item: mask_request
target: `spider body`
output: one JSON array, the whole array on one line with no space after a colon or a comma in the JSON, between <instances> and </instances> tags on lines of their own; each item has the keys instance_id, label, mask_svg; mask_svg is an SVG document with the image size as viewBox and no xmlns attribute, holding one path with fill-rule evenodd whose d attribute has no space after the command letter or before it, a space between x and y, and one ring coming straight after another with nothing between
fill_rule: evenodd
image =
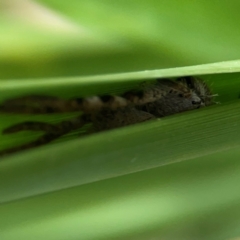
<instances>
[{"instance_id":1,"label":"spider body","mask_svg":"<svg viewBox=\"0 0 240 240\"><path fill-rule=\"evenodd\" d=\"M182 77L174 81L169 79L157 80L155 84L143 85L141 90L132 90L118 96L104 95L106 96L97 96L86 98L77 98L66 100L50 96L26 96L5 101L0 107L1 112L15 113L38 114L40 113L45 114L63 112L79 111L83 113L75 118L55 124L39 122L23 122L2 130L4 134L13 133L24 130L41 131L46 132L38 139L29 143L9 149L3 150L0 154L6 154L46 144L72 131L80 128L86 124L93 123L88 133L102 131L142 122L157 118L166 116L185 111L191 110L210 105L213 103L213 96L209 88L201 79L193 77Z\"/></svg>"}]
</instances>

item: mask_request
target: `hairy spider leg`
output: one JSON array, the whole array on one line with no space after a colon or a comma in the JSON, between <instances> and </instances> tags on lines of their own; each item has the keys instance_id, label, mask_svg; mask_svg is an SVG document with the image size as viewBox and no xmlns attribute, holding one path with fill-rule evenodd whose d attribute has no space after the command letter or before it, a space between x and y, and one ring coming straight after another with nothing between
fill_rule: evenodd
<instances>
[{"instance_id":1,"label":"hairy spider leg","mask_svg":"<svg viewBox=\"0 0 240 240\"><path fill-rule=\"evenodd\" d=\"M17 132L26 130L27 131L40 131L51 132L55 132L59 129L58 128L56 125L44 122L31 121L27 121L25 122L24 122L16 124L4 129L2 132L4 134L8 134L15 133Z\"/></svg>"},{"instance_id":2,"label":"hairy spider leg","mask_svg":"<svg viewBox=\"0 0 240 240\"><path fill-rule=\"evenodd\" d=\"M88 114L84 114L72 119L71 119L67 121L63 121L54 125L55 124L50 124L38 122L25 122L17 124L3 130L3 134L8 134L13 133L24 130L45 131L46 133L37 139L31 142L4 150L0 151L0 156L2 156L19 151L44 145L51 142L72 131L80 128L91 121L91 116L87 115Z\"/></svg>"},{"instance_id":3,"label":"hairy spider leg","mask_svg":"<svg viewBox=\"0 0 240 240\"><path fill-rule=\"evenodd\" d=\"M31 95L23 97L18 97L13 99L7 100L0 105L0 112L14 113L33 114L43 114L78 111L89 112L99 111L103 109L110 109L115 110L119 108L123 108L129 106L133 106L146 104L146 103L155 101L162 98L167 94L166 90L162 88L163 84L155 83L157 84L152 84L142 90L133 90L126 92L120 96L108 95L99 96L95 96L84 98L62 99L57 97L36 95ZM173 81L167 80L171 83Z\"/></svg>"}]
</instances>

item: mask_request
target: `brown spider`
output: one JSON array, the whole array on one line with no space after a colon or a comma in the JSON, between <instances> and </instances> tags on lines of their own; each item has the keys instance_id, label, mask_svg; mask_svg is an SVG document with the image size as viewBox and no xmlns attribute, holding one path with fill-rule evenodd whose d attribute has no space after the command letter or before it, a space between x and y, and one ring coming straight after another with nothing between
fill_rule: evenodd
<instances>
[{"instance_id":1,"label":"brown spider","mask_svg":"<svg viewBox=\"0 0 240 240\"><path fill-rule=\"evenodd\" d=\"M134 90L126 92L119 96L108 95L100 96L96 96L85 98L78 98L67 100L50 96L43 96L31 95L8 100L0 104L0 112L32 114L44 114L70 112L77 111L82 112L82 114L72 119L55 124L40 122L23 122L9 127L3 130L3 134L15 133L23 130L40 131L46 132L41 137L29 143L19 146L4 150L0 154L3 155L14 152L35 147L46 144L72 131L80 128L89 123L93 123L88 132L97 132L142 122L189 110L195 109L212 104L214 96L207 85L201 79L193 77L182 77L175 80L165 79L160 79L152 84L142 86L141 90Z\"/></svg>"}]
</instances>

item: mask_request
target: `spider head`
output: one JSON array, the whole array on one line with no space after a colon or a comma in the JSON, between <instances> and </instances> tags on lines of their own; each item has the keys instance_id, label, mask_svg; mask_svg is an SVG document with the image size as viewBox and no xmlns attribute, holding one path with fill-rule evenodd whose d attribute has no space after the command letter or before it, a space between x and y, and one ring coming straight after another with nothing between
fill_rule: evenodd
<instances>
[{"instance_id":1,"label":"spider head","mask_svg":"<svg viewBox=\"0 0 240 240\"><path fill-rule=\"evenodd\" d=\"M181 77L176 80L179 82L180 82L188 88L192 90L192 104L197 106L197 108L203 106L207 106L213 104L213 98L217 95L213 95L210 89L205 82L204 83L201 79L194 77Z\"/></svg>"}]
</instances>

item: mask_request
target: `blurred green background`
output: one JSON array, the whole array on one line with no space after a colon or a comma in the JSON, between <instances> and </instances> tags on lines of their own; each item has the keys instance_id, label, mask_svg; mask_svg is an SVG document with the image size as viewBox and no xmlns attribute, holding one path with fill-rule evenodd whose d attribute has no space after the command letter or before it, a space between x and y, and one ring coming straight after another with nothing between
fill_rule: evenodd
<instances>
[{"instance_id":1,"label":"blurred green background","mask_svg":"<svg viewBox=\"0 0 240 240\"><path fill-rule=\"evenodd\" d=\"M63 1L53 0L38 1L22 0L2 0L0 7L0 79L20 78L87 75L157 69L199 64L238 59L240 49L239 45L240 37L238 24L240 3L238 0L225 1L221 0L193 0L158 0L143 1L139 0L121 0L117 1L105 0L80 0Z\"/></svg>"}]
</instances>

